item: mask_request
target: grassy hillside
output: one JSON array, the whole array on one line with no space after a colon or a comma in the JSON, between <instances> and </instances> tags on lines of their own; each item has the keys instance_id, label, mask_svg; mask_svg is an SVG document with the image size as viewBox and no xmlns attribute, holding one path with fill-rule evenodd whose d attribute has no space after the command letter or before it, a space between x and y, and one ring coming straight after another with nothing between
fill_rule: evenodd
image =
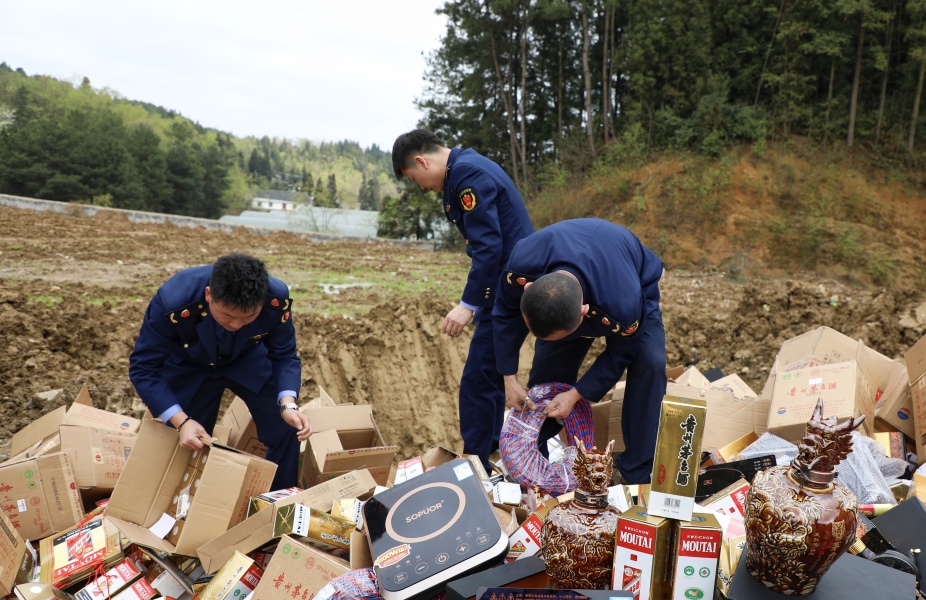
<instances>
[{"instance_id":1,"label":"grassy hillside","mask_svg":"<svg viewBox=\"0 0 926 600\"><path fill-rule=\"evenodd\" d=\"M913 165L859 149L823 149L802 139L760 147L734 147L713 158L688 153L666 153L649 157L616 154L579 177L552 168L543 174L543 190L529 199L529 208L538 227L565 218L597 215L629 226L672 267L717 268L743 277L788 275L797 278L834 277L850 283L888 287L924 287L926 280L923 258L926 253L926 173Z\"/></svg>"}]
</instances>

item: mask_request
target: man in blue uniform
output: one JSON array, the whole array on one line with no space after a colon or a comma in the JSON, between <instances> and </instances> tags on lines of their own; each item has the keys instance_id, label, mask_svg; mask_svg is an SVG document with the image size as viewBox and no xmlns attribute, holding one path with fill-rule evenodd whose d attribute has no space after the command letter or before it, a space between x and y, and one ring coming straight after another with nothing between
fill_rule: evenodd
<instances>
[{"instance_id":1,"label":"man in blue uniform","mask_svg":"<svg viewBox=\"0 0 926 600\"><path fill-rule=\"evenodd\" d=\"M397 178L406 177L426 191L442 192L445 215L459 230L466 242L466 253L473 261L459 304L446 315L442 324L442 333L453 336L459 335L471 318L476 325L461 379L459 396L460 430L464 445L463 453L477 455L490 473L489 455L497 448L505 407L504 382L496 369L491 312L501 271L515 243L533 232L533 226L523 201L513 182L500 166L471 149L449 148L432 132L420 129L400 135L395 141L392 154L394 171Z\"/></svg>"},{"instance_id":2,"label":"man in blue uniform","mask_svg":"<svg viewBox=\"0 0 926 600\"><path fill-rule=\"evenodd\" d=\"M539 436L540 451L546 452L546 441L562 428L556 420L566 418L580 397L596 403L627 373L627 386L623 404L622 423L626 451L616 459L616 465L626 483L648 483L651 474L661 402L666 390L665 332L659 305L658 283L663 271L663 262L626 228L600 219L573 219L552 224L519 242L510 255L493 312L498 370L504 375L507 401L515 409L524 410L527 392L517 379L519 350L529 331L537 337L528 387L547 382L564 382L575 386L554 398L545 409L546 417ZM595 338L605 337L606 347L580 379L577 374Z\"/></svg>"},{"instance_id":3,"label":"man in blue uniform","mask_svg":"<svg viewBox=\"0 0 926 600\"><path fill-rule=\"evenodd\" d=\"M262 261L246 255L234 253L219 258L214 264L182 270L163 284L149 304L130 361L129 376L138 394L153 414L178 429L181 445L195 450L203 446L202 439L209 438L217 419L223 392L228 388L245 401L256 425L259 440L267 446L267 459L279 465L271 488L275 490L297 485L299 445L311 432L309 421L295 403L301 383L301 362L296 353L295 334L287 285L280 280L269 276Z\"/></svg>"}]
</instances>

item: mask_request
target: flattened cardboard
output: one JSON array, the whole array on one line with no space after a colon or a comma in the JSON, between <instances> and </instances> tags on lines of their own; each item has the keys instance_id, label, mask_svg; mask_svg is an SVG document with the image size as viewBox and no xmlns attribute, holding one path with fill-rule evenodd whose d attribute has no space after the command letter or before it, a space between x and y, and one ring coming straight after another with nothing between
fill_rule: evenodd
<instances>
[{"instance_id":1,"label":"flattened cardboard","mask_svg":"<svg viewBox=\"0 0 926 600\"><path fill-rule=\"evenodd\" d=\"M281 499L251 516L198 548L197 554L206 573L215 573L236 550L246 554L270 542L273 538L273 529L277 511L282 507L298 503L326 512L330 511L335 500L343 498L355 498L365 495L376 487L376 483L368 471L361 470L348 473L293 495Z\"/></svg>"},{"instance_id":2,"label":"flattened cardboard","mask_svg":"<svg viewBox=\"0 0 926 600\"><path fill-rule=\"evenodd\" d=\"M268 491L276 466L268 461L225 447L213 446L207 454L200 485L191 502L190 508L176 544L159 538L148 529L168 511L174 494L191 459L192 451L179 446L179 432L158 422L146 421L142 426L132 453L106 508L106 513L130 540L143 546L194 557L198 547L228 530L237 515L245 516L250 496Z\"/></svg>"},{"instance_id":3,"label":"flattened cardboard","mask_svg":"<svg viewBox=\"0 0 926 600\"><path fill-rule=\"evenodd\" d=\"M28 540L38 540L73 526L83 517L83 507L69 459L65 453L56 453L0 466L0 507L21 536Z\"/></svg>"}]
</instances>

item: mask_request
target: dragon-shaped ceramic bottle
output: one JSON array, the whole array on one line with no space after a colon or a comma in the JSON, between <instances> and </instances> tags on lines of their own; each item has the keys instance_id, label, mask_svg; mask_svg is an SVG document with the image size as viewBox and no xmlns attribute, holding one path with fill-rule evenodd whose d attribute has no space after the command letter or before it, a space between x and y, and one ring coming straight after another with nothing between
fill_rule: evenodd
<instances>
[{"instance_id":1,"label":"dragon-shaped ceramic bottle","mask_svg":"<svg viewBox=\"0 0 926 600\"><path fill-rule=\"evenodd\" d=\"M613 472L612 441L602 453L595 448L586 451L584 444L576 437L577 452L573 467L578 482L572 499L561 503L550 510L541 528L542 550L551 589L606 589L610 586L615 542L614 538L619 511L608 503L608 490Z\"/></svg>"},{"instance_id":2,"label":"dragon-shaped ceramic bottle","mask_svg":"<svg viewBox=\"0 0 926 600\"><path fill-rule=\"evenodd\" d=\"M774 467L757 473L747 495L745 520L747 545L746 566L751 575L766 587L781 594L803 596L812 593L828 569L849 547L855 539L858 500L850 490L835 481L834 467L849 455L852 444L851 434L864 420L864 416L837 423L836 416L824 420L822 397L817 404L798 448L799 453L788 467Z\"/></svg>"}]
</instances>

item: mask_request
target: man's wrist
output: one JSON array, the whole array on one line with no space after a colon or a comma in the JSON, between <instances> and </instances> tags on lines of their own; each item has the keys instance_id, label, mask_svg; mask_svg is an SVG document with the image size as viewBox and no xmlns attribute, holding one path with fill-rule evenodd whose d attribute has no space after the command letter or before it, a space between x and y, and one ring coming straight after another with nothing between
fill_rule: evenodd
<instances>
[{"instance_id":1,"label":"man's wrist","mask_svg":"<svg viewBox=\"0 0 926 600\"><path fill-rule=\"evenodd\" d=\"M294 402L285 402L280 404L280 411L281 415L288 409L298 410L300 406Z\"/></svg>"}]
</instances>

